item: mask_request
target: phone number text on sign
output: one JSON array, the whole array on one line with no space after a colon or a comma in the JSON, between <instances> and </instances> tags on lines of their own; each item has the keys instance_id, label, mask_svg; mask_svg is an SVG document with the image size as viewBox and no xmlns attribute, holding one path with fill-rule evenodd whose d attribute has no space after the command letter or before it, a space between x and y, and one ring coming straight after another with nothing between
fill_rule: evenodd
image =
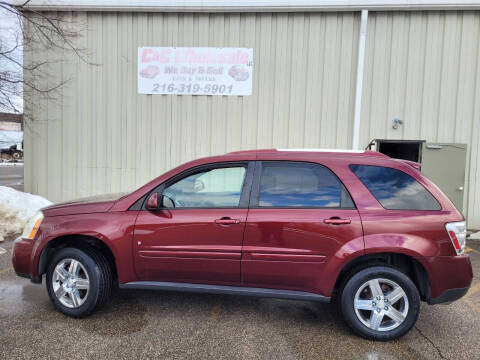
<instances>
[{"instance_id":1,"label":"phone number text on sign","mask_svg":"<svg viewBox=\"0 0 480 360\"><path fill-rule=\"evenodd\" d=\"M147 47L140 47L138 51L138 93L143 94L209 95L252 95L253 60L253 48L223 48Z\"/></svg>"}]
</instances>

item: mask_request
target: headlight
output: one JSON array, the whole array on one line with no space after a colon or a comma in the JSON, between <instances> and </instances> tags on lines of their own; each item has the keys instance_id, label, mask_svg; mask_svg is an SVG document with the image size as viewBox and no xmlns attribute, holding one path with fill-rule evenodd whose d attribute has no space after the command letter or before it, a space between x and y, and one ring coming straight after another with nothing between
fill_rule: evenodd
<instances>
[{"instance_id":1,"label":"headlight","mask_svg":"<svg viewBox=\"0 0 480 360\"><path fill-rule=\"evenodd\" d=\"M27 222L25 226L21 237L27 239L33 239L35 236L37 232L44 217L42 212L40 211L39 211Z\"/></svg>"}]
</instances>

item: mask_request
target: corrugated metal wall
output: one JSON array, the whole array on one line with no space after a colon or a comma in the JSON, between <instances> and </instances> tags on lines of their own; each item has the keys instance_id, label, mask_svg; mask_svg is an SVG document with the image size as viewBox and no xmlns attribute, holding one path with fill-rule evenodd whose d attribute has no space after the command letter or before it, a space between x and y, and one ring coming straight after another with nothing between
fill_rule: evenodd
<instances>
[{"instance_id":1,"label":"corrugated metal wall","mask_svg":"<svg viewBox=\"0 0 480 360\"><path fill-rule=\"evenodd\" d=\"M72 79L63 87L60 99L37 100L34 108L24 110L34 117L26 134L26 191L37 193L56 201L94 194L134 189L168 169L193 158L242 149L281 147L348 147L351 142L351 125L353 121L354 81L356 74L356 52L358 40L359 15L353 13L237 14L89 13L74 13L74 20L85 30L78 40L79 47L89 49L92 65L83 63L70 54L50 50L47 55L52 59L63 57L66 61L54 64L51 70L60 79ZM137 95L137 48L141 46L187 46L250 47L254 49L253 95L245 97ZM51 79L52 84L59 79Z\"/></svg>"},{"instance_id":2,"label":"corrugated metal wall","mask_svg":"<svg viewBox=\"0 0 480 360\"><path fill-rule=\"evenodd\" d=\"M350 148L351 142L360 13L268 13L254 14L90 13L67 14L83 29L77 45L88 50L93 64L84 63L67 51L33 52L34 56L60 61L53 65L54 77L42 82L49 84L68 79L59 99L40 99L37 95L24 111L35 121L26 121L25 189L56 201L94 194L133 189L170 168L192 158L242 149L277 147L311 147ZM479 66L480 12L370 12L368 26L361 123L361 145L365 147L372 138L421 139L431 142L455 142L468 143L466 207L470 227L480 228L480 189L475 186L480 177L480 91ZM246 97L137 95L136 90L137 50L138 46L193 46L252 47L254 51L254 95ZM394 116L406 121L397 131L391 127ZM25 51L26 65L33 53Z\"/></svg>"},{"instance_id":3,"label":"corrugated metal wall","mask_svg":"<svg viewBox=\"0 0 480 360\"><path fill-rule=\"evenodd\" d=\"M361 123L361 144L367 144L370 139L419 139L431 142L460 143L468 144L467 153L466 186L464 201L464 210L471 228L480 228L480 134L480 55L479 51L480 31L480 12L468 11L440 12L402 12L390 13L386 12L370 13L367 36ZM405 121L396 131L391 126L396 116ZM447 163L444 171L448 171Z\"/></svg>"}]
</instances>

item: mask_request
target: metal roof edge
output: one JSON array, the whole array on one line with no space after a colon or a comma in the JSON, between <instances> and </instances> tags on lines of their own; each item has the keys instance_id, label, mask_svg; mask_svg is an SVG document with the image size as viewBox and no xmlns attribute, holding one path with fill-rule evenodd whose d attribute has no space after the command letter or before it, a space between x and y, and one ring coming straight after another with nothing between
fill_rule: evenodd
<instances>
[{"instance_id":1,"label":"metal roof edge","mask_svg":"<svg viewBox=\"0 0 480 360\"><path fill-rule=\"evenodd\" d=\"M39 11L118 11L141 12L294 12L329 11L359 11L363 9L374 11L389 11L438 10L465 10L480 9L480 0L465 0L461 1L441 0L350 0L258 0L237 0L233 1L217 0L100 0L78 0L74 1L66 0L32 0L24 7ZM7 2L15 6L22 6L26 0L11 0Z\"/></svg>"}]
</instances>

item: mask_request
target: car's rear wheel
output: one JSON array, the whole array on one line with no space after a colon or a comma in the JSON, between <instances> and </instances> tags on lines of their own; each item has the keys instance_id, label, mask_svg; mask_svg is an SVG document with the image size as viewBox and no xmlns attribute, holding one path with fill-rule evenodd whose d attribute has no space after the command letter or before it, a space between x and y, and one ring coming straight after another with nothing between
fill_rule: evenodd
<instances>
[{"instance_id":1,"label":"car's rear wheel","mask_svg":"<svg viewBox=\"0 0 480 360\"><path fill-rule=\"evenodd\" d=\"M420 299L418 291L415 285L409 277L397 269L383 266L374 266L360 271L354 275L346 282L341 295L341 307L344 318L350 327L358 334L369 339L386 341L400 337L410 330L417 320L420 306Z\"/></svg>"},{"instance_id":2,"label":"car's rear wheel","mask_svg":"<svg viewBox=\"0 0 480 360\"><path fill-rule=\"evenodd\" d=\"M88 248L83 249L73 248L65 248L55 253L48 267L46 277L46 284L49 296L57 309L68 316L77 317L86 316L104 304L110 295L112 287L112 273L108 263L103 255Z\"/></svg>"}]
</instances>

